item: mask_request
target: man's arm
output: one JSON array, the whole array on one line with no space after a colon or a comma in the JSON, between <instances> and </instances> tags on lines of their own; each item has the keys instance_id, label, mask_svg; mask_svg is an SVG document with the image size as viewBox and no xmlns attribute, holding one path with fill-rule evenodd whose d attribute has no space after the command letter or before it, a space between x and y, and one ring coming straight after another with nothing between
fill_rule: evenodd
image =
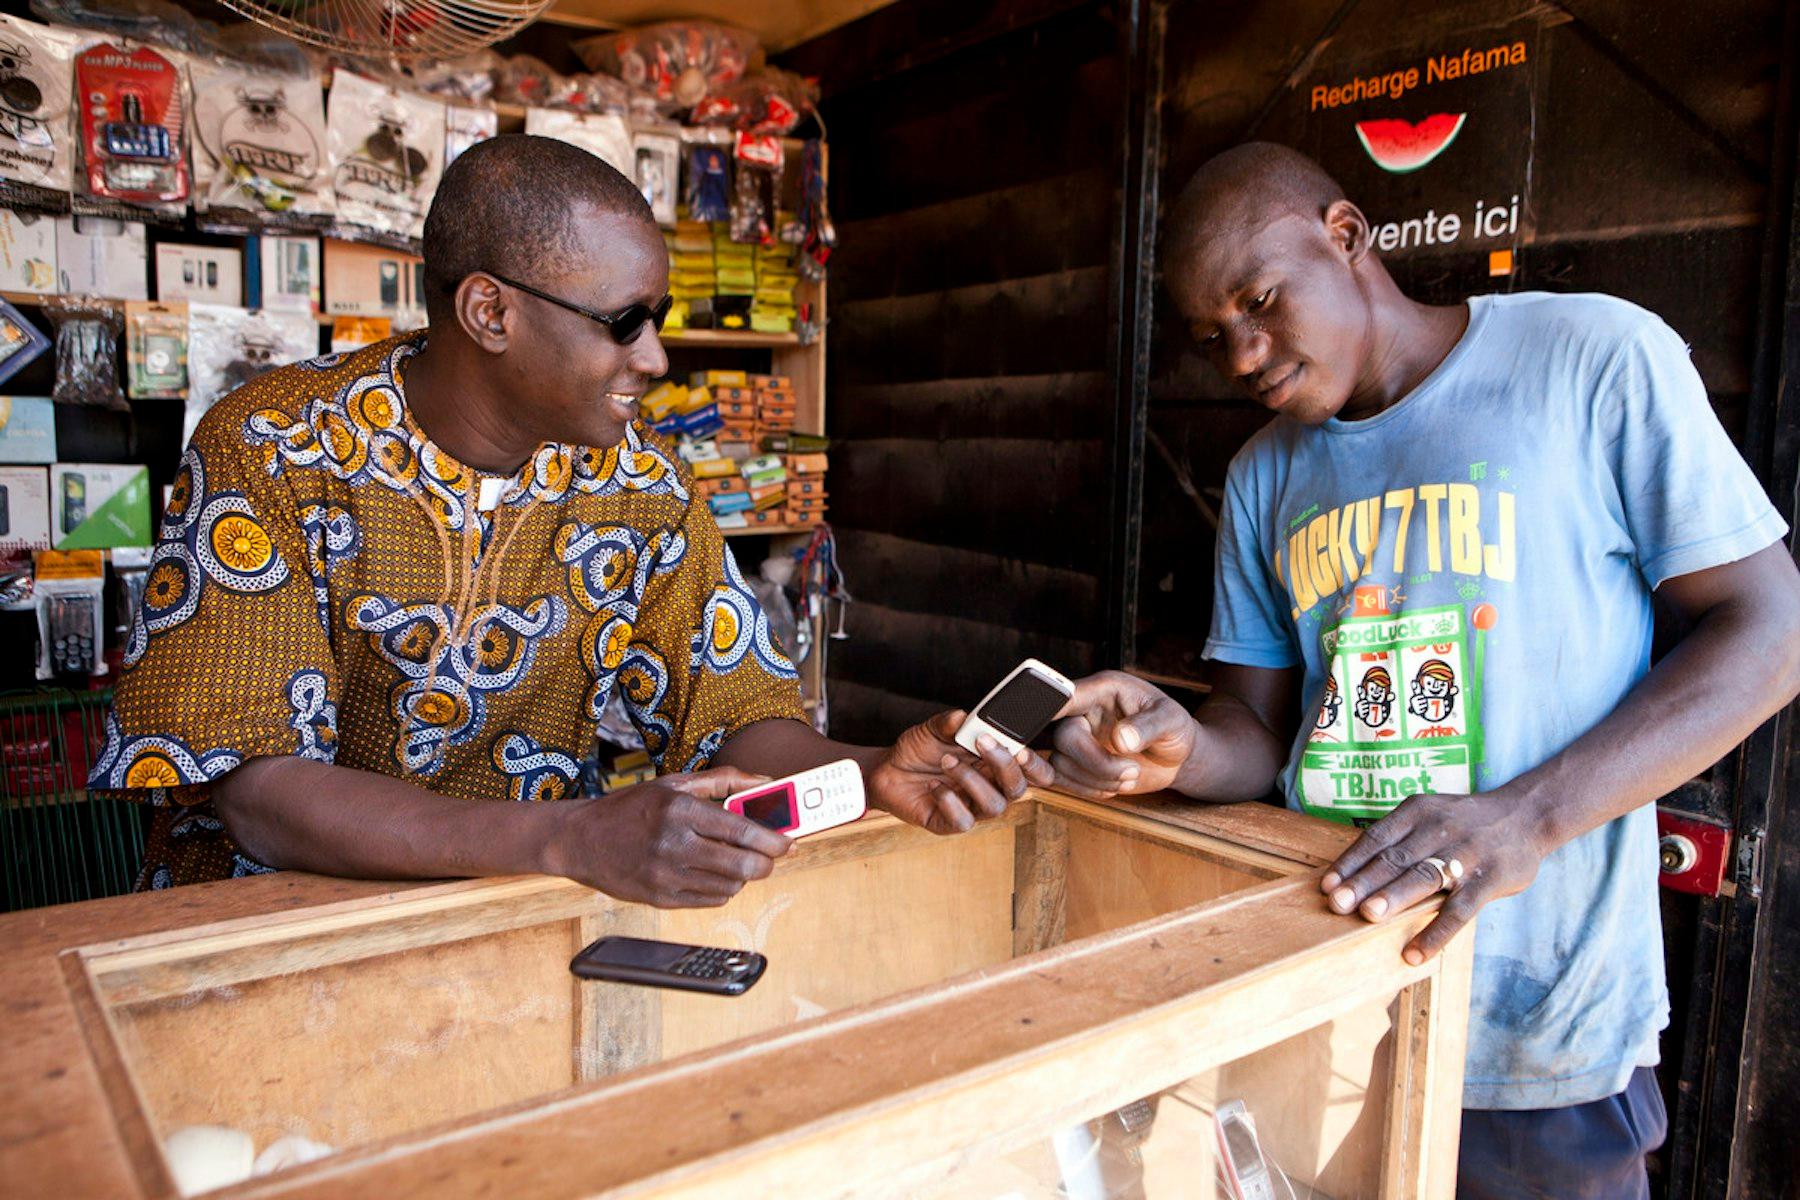
<instances>
[{"instance_id":1,"label":"man's arm","mask_svg":"<svg viewBox=\"0 0 1800 1200\"><path fill-rule=\"evenodd\" d=\"M1080 681L1056 731L1052 760L1058 789L1087 798L1171 790L1194 799L1224 802L1256 799L1268 794L1287 758L1295 726L1301 669L1216 664L1209 695L1191 716L1174 700L1146 681L1122 672L1103 672Z\"/></svg>"},{"instance_id":2,"label":"man's arm","mask_svg":"<svg viewBox=\"0 0 1800 1200\"><path fill-rule=\"evenodd\" d=\"M1694 626L1605 719L1556 756L1491 792L1462 796L1415 795L1373 826L1336 862L1321 883L1335 909L1378 920L1404 910L1437 891L1438 875L1424 858L1460 859L1467 873L1436 918L1402 952L1414 964L1434 954L1489 901L1515 894L1530 885L1544 856L1574 838L1655 800L1715 763L1765 719L1800 694L1800 574L1784 545L1777 543L1743 560L1667 580L1656 592Z\"/></svg>"},{"instance_id":3,"label":"man's arm","mask_svg":"<svg viewBox=\"0 0 1800 1200\"><path fill-rule=\"evenodd\" d=\"M841 759L851 758L861 766L870 804L938 834L967 831L979 819L998 816L1032 784L1048 786L1053 778L1049 765L1026 750L1015 758L989 739L977 761L953 742L965 714L959 711L940 714L903 732L893 747L867 747L832 741L798 720L768 719L747 725L727 740L712 760L715 766L729 766L771 777L781 777Z\"/></svg>"},{"instance_id":4,"label":"man's arm","mask_svg":"<svg viewBox=\"0 0 1800 1200\"><path fill-rule=\"evenodd\" d=\"M732 768L672 776L601 797L526 804L444 797L389 776L292 757L263 757L247 762L213 786L213 802L233 838L254 858L271 866L358 878L411 879L546 873L570 878L621 899L672 908L723 904L749 880L766 877L789 842L712 802L757 783L757 777Z\"/></svg>"}]
</instances>

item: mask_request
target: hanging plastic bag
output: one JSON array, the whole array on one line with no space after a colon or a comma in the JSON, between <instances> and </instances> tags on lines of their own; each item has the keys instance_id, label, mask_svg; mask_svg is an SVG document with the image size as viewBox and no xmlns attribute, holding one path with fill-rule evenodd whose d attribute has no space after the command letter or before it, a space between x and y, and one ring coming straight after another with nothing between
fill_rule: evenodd
<instances>
[{"instance_id":1,"label":"hanging plastic bag","mask_svg":"<svg viewBox=\"0 0 1800 1200\"><path fill-rule=\"evenodd\" d=\"M686 20L663 23L574 42L573 48L590 70L603 71L622 79L632 89L654 100L664 112L689 109L711 92L720 91L742 78L761 56L755 36L746 31L707 21Z\"/></svg>"},{"instance_id":2,"label":"hanging plastic bag","mask_svg":"<svg viewBox=\"0 0 1800 1200\"><path fill-rule=\"evenodd\" d=\"M774 240L777 189L783 165L783 152L780 142L773 137L739 134L734 157L736 178L730 214L732 242L770 245Z\"/></svg>"},{"instance_id":3,"label":"hanging plastic bag","mask_svg":"<svg viewBox=\"0 0 1800 1200\"><path fill-rule=\"evenodd\" d=\"M55 327L55 379L52 398L57 402L123 410L129 407L118 383L117 350L123 323L121 313L111 301L85 296L46 296L43 311Z\"/></svg>"},{"instance_id":4,"label":"hanging plastic bag","mask_svg":"<svg viewBox=\"0 0 1800 1200\"><path fill-rule=\"evenodd\" d=\"M589 151L629 178L635 178L635 161L630 130L622 118L614 114L589 114L532 108L527 110L525 133L557 139Z\"/></svg>"},{"instance_id":5,"label":"hanging plastic bag","mask_svg":"<svg viewBox=\"0 0 1800 1200\"><path fill-rule=\"evenodd\" d=\"M318 356L319 327L311 314L265 310L254 311L218 305L190 304L188 358L189 390L184 415L183 443L189 441L201 417L219 400L270 369Z\"/></svg>"},{"instance_id":6,"label":"hanging plastic bag","mask_svg":"<svg viewBox=\"0 0 1800 1200\"><path fill-rule=\"evenodd\" d=\"M194 59L189 68L193 100L195 208L218 219L234 214L252 229L273 226L320 228L335 210L326 154L326 122L319 77L313 72L296 77L248 70L233 63Z\"/></svg>"},{"instance_id":7,"label":"hanging plastic bag","mask_svg":"<svg viewBox=\"0 0 1800 1200\"><path fill-rule=\"evenodd\" d=\"M74 58L84 44L81 36L73 31L47 27L0 13L0 205L59 214L69 212L76 141L70 105Z\"/></svg>"},{"instance_id":8,"label":"hanging plastic bag","mask_svg":"<svg viewBox=\"0 0 1800 1200\"><path fill-rule=\"evenodd\" d=\"M730 155L726 147L714 145L696 145L690 149L686 197L690 219L699 222L721 222L731 217L732 186Z\"/></svg>"},{"instance_id":9,"label":"hanging plastic bag","mask_svg":"<svg viewBox=\"0 0 1800 1200\"><path fill-rule=\"evenodd\" d=\"M496 136L498 129L498 115L493 109L449 104L445 107L446 121L446 142L444 163L445 169L471 146Z\"/></svg>"},{"instance_id":10,"label":"hanging plastic bag","mask_svg":"<svg viewBox=\"0 0 1800 1200\"><path fill-rule=\"evenodd\" d=\"M425 215L440 178L446 141L445 107L440 100L384 86L350 72L339 71L334 75L329 102L328 142L339 225L347 237L410 248L422 235Z\"/></svg>"},{"instance_id":11,"label":"hanging plastic bag","mask_svg":"<svg viewBox=\"0 0 1800 1200\"><path fill-rule=\"evenodd\" d=\"M718 126L760 134L784 136L796 128L807 110L818 100L817 84L793 73L774 69L765 69L708 95L694 106L689 117L691 125Z\"/></svg>"}]
</instances>

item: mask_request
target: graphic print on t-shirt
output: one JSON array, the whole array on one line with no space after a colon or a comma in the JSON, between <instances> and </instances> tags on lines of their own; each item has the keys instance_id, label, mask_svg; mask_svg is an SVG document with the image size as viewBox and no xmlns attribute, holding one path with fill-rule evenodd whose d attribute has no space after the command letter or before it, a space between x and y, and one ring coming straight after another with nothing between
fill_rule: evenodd
<instances>
[{"instance_id":1,"label":"graphic print on t-shirt","mask_svg":"<svg viewBox=\"0 0 1800 1200\"><path fill-rule=\"evenodd\" d=\"M1384 611L1381 588L1358 588L1355 615L1323 633L1321 642L1328 664L1327 684L1300 764L1299 785L1304 808L1316 815L1342 820L1371 820L1386 814L1410 794L1430 792L1464 795L1470 791L1480 753L1481 666L1486 630L1493 625L1493 605L1479 604L1469 620L1459 604L1394 613Z\"/></svg>"}]
</instances>

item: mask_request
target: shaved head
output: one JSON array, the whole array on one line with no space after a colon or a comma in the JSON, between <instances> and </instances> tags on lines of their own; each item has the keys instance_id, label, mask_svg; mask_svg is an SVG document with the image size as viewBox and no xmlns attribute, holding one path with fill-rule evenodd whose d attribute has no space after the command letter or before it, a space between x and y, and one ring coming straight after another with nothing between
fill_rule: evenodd
<instances>
[{"instance_id":1,"label":"shaved head","mask_svg":"<svg viewBox=\"0 0 1800 1200\"><path fill-rule=\"evenodd\" d=\"M1166 229L1169 252L1178 253L1202 237L1241 236L1284 216L1298 216L1321 222L1332 203L1346 198L1343 188L1312 159L1288 147L1263 141L1239 145L1208 160L1184 186L1169 216Z\"/></svg>"}]
</instances>

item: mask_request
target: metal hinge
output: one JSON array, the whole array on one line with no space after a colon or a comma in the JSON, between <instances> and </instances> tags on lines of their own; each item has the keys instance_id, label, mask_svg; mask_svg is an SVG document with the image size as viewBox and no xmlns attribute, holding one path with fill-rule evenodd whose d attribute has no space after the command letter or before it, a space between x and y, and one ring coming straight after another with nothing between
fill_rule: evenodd
<instances>
[{"instance_id":1,"label":"metal hinge","mask_svg":"<svg viewBox=\"0 0 1800 1200\"><path fill-rule=\"evenodd\" d=\"M1758 831L1744 833L1738 840L1735 879L1739 887L1747 892L1751 898L1761 898L1763 833Z\"/></svg>"}]
</instances>

